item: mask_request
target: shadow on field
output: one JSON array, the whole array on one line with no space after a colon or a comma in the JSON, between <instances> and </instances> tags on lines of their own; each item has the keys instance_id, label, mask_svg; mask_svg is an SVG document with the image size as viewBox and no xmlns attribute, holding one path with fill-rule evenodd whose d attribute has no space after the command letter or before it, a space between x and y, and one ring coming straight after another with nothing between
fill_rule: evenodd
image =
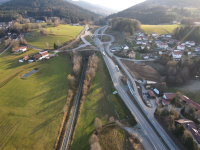
<instances>
[{"instance_id":1,"label":"shadow on field","mask_svg":"<svg viewBox=\"0 0 200 150\"><path fill-rule=\"evenodd\" d=\"M30 134L31 135L32 135L37 132L41 129L45 127L55 120L56 118L57 120L57 117L62 113L59 113L57 114L51 118L49 118L34 128Z\"/></svg>"}]
</instances>

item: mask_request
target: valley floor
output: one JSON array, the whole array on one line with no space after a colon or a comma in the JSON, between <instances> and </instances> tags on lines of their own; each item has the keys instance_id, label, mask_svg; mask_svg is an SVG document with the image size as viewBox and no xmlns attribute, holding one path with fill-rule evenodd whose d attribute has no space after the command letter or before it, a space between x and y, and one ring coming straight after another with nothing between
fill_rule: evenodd
<instances>
[{"instance_id":1,"label":"valley floor","mask_svg":"<svg viewBox=\"0 0 200 150\"><path fill-rule=\"evenodd\" d=\"M29 63L19 64L18 59L27 54L37 53L37 51L31 50L25 53L17 55L6 53L0 57L0 127L0 149L8 150L23 149L34 150L32 149L45 150L49 150L54 149L55 144L58 134L60 125L63 115L63 108L66 102L67 92L69 85L67 79L67 75L71 73L71 66L69 56L65 54L59 56L46 61L28 64ZM25 79L20 79L24 75L35 68L40 70Z\"/></svg>"},{"instance_id":2,"label":"valley floor","mask_svg":"<svg viewBox=\"0 0 200 150\"><path fill-rule=\"evenodd\" d=\"M92 84L90 91L81 108L80 113L74 134L74 138L72 144L72 150L88 150L89 148L89 139L94 130L94 121L96 117L100 118L104 124L108 123L109 118L112 116L117 120L124 120L124 119L132 125L136 124L134 119L125 106L119 96L111 94L116 90L113 88L113 84L110 78L110 76L104 63L100 55L99 57L99 61L98 70ZM102 143L106 145L100 145L103 146L105 150L106 149L110 149L121 150L117 148L123 147L125 136L119 130L119 133L115 133L120 135L121 136L120 141L112 141L113 143L108 148L108 144L109 145L107 141L100 141ZM123 145L116 145L116 143L121 144ZM114 138L114 140L118 140L118 138ZM104 140L107 138L102 138L102 140ZM115 131L118 132L118 130Z\"/></svg>"}]
</instances>

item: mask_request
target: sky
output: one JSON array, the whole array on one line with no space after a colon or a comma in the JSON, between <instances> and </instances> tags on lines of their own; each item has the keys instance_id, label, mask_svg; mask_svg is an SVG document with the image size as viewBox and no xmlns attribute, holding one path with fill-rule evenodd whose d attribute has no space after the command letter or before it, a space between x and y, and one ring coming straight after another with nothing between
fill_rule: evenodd
<instances>
[{"instance_id":1,"label":"sky","mask_svg":"<svg viewBox=\"0 0 200 150\"><path fill-rule=\"evenodd\" d=\"M107 7L107 8L111 8L115 10L123 10L137 4L142 2L146 0L83 0L94 4L96 4Z\"/></svg>"}]
</instances>

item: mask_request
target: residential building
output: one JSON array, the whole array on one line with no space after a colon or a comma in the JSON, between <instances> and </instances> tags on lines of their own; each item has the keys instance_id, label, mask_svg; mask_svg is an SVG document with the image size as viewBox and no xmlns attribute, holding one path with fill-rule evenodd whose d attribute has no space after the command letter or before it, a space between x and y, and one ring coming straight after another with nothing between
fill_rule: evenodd
<instances>
[{"instance_id":1,"label":"residential building","mask_svg":"<svg viewBox=\"0 0 200 150\"><path fill-rule=\"evenodd\" d=\"M135 58L136 57L136 53L134 51L130 51L132 52L129 52L128 57L131 58Z\"/></svg>"},{"instance_id":2,"label":"residential building","mask_svg":"<svg viewBox=\"0 0 200 150\"><path fill-rule=\"evenodd\" d=\"M181 120L176 120L175 123L176 125L180 124L184 125L185 128L192 134L194 139L195 139L198 144L200 144L200 133L197 128L194 122L190 120L184 119L179 119Z\"/></svg>"},{"instance_id":3,"label":"residential building","mask_svg":"<svg viewBox=\"0 0 200 150\"><path fill-rule=\"evenodd\" d=\"M183 52L179 50L175 50L172 52L172 56L174 60L180 60L182 58L183 54Z\"/></svg>"},{"instance_id":4,"label":"residential building","mask_svg":"<svg viewBox=\"0 0 200 150\"><path fill-rule=\"evenodd\" d=\"M49 55L48 51L43 51L45 52L40 52L38 53L42 56L38 59L40 60L45 59L49 59Z\"/></svg>"},{"instance_id":5,"label":"residential building","mask_svg":"<svg viewBox=\"0 0 200 150\"><path fill-rule=\"evenodd\" d=\"M27 51L27 47L19 47L19 48L14 51L16 52L23 52Z\"/></svg>"},{"instance_id":6,"label":"residential building","mask_svg":"<svg viewBox=\"0 0 200 150\"><path fill-rule=\"evenodd\" d=\"M183 45L178 45L177 48L177 50L181 50L184 51L185 50L185 46Z\"/></svg>"}]
</instances>

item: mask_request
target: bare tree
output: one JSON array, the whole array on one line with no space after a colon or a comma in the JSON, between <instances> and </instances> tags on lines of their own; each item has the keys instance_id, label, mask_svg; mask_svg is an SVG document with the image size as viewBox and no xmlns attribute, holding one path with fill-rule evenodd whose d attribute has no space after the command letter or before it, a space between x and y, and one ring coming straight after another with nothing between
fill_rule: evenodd
<instances>
[{"instance_id":1,"label":"bare tree","mask_svg":"<svg viewBox=\"0 0 200 150\"><path fill-rule=\"evenodd\" d=\"M96 142L97 143L95 143L90 146L90 150L101 150L100 144Z\"/></svg>"},{"instance_id":2,"label":"bare tree","mask_svg":"<svg viewBox=\"0 0 200 150\"><path fill-rule=\"evenodd\" d=\"M191 104L187 105L186 105L184 110L185 112L186 113L192 116L194 116L195 110L194 106Z\"/></svg>"},{"instance_id":3,"label":"bare tree","mask_svg":"<svg viewBox=\"0 0 200 150\"><path fill-rule=\"evenodd\" d=\"M95 144L93 143L99 142L99 140L96 134L92 134L92 135L89 140L90 145Z\"/></svg>"},{"instance_id":4,"label":"bare tree","mask_svg":"<svg viewBox=\"0 0 200 150\"><path fill-rule=\"evenodd\" d=\"M42 35L47 35L48 33L46 30L42 29L40 31L41 36Z\"/></svg>"},{"instance_id":5,"label":"bare tree","mask_svg":"<svg viewBox=\"0 0 200 150\"><path fill-rule=\"evenodd\" d=\"M8 39L4 41L6 47L10 45L12 42L12 41L9 37Z\"/></svg>"},{"instance_id":6,"label":"bare tree","mask_svg":"<svg viewBox=\"0 0 200 150\"><path fill-rule=\"evenodd\" d=\"M102 121L98 118L96 118L94 122L94 126L97 131L102 129Z\"/></svg>"},{"instance_id":7,"label":"bare tree","mask_svg":"<svg viewBox=\"0 0 200 150\"><path fill-rule=\"evenodd\" d=\"M82 58L77 52L73 52L73 71L76 76L78 76L80 72L81 68Z\"/></svg>"},{"instance_id":8,"label":"bare tree","mask_svg":"<svg viewBox=\"0 0 200 150\"><path fill-rule=\"evenodd\" d=\"M72 88L74 88L75 84L75 77L70 74L67 76L67 78L69 81Z\"/></svg>"},{"instance_id":9,"label":"bare tree","mask_svg":"<svg viewBox=\"0 0 200 150\"><path fill-rule=\"evenodd\" d=\"M22 37L20 37L20 44L23 45L27 45L29 43Z\"/></svg>"}]
</instances>

